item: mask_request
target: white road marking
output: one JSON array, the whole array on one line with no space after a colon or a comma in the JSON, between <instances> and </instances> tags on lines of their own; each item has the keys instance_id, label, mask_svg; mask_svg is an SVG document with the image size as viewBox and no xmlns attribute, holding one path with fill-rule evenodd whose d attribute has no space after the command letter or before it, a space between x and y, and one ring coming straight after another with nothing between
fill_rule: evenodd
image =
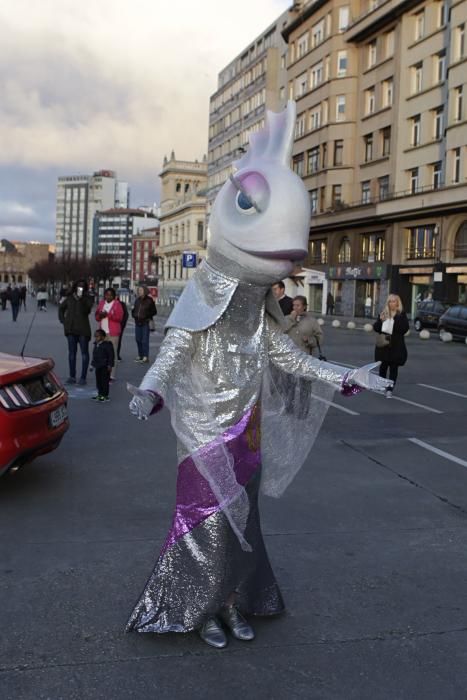
<instances>
[{"instance_id":1,"label":"white road marking","mask_svg":"<svg viewBox=\"0 0 467 700\"><path fill-rule=\"evenodd\" d=\"M333 402L329 401L317 396L314 396L313 398L326 404L327 405L332 406L338 409L351 415L357 416L361 414L360 413L353 411Z\"/></svg>"},{"instance_id":2,"label":"white road marking","mask_svg":"<svg viewBox=\"0 0 467 700\"><path fill-rule=\"evenodd\" d=\"M444 451L432 446L429 444L416 438L408 438L408 441L434 453L442 457L462 466L467 467L467 461L461 459Z\"/></svg>"},{"instance_id":3,"label":"white road marking","mask_svg":"<svg viewBox=\"0 0 467 700\"><path fill-rule=\"evenodd\" d=\"M429 406L412 401L396 396L393 395L391 400L395 400L411 405L418 407L423 409L437 414L441 414L444 413L443 411L433 408Z\"/></svg>"},{"instance_id":4,"label":"white road marking","mask_svg":"<svg viewBox=\"0 0 467 700\"><path fill-rule=\"evenodd\" d=\"M448 390L438 387L432 385L428 385L423 383L418 383L418 385L427 388L431 389L445 393L456 396L464 398L467 398L467 395L450 390Z\"/></svg>"}]
</instances>

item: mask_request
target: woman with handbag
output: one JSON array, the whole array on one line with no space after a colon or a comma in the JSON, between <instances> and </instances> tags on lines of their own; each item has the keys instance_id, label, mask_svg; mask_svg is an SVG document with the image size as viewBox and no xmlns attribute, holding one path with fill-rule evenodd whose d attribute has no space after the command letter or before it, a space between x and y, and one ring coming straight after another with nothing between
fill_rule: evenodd
<instances>
[{"instance_id":1,"label":"woman with handbag","mask_svg":"<svg viewBox=\"0 0 467 700\"><path fill-rule=\"evenodd\" d=\"M114 352L114 361L111 372L110 380L113 381L116 379L116 370L117 350L119 338L122 332L122 324L124 313L123 308L120 302L116 297L116 293L114 289L109 287L104 292L104 297L100 302L95 313L95 318L99 325L99 329L103 330L106 334L105 339L113 344Z\"/></svg>"},{"instance_id":2,"label":"woman with handbag","mask_svg":"<svg viewBox=\"0 0 467 700\"><path fill-rule=\"evenodd\" d=\"M375 361L380 361L379 376L386 378L389 370L389 377L395 384L398 376L398 368L407 362L407 350L404 337L409 329L409 323L399 296L394 294L390 294L382 311L373 328L376 333L375 346ZM393 389L386 389L385 396L391 399Z\"/></svg>"},{"instance_id":3,"label":"woman with handbag","mask_svg":"<svg viewBox=\"0 0 467 700\"><path fill-rule=\"evenodd\" d=\"M135 322L135 338L138 349L138 356L134 361L141 363L149 363L149 337L150 331L155 329L153 318L157 313L156 306L146 286L140 286L137 290L138 295L132 310L132 316Z\"/></svg>"}]
</instances>

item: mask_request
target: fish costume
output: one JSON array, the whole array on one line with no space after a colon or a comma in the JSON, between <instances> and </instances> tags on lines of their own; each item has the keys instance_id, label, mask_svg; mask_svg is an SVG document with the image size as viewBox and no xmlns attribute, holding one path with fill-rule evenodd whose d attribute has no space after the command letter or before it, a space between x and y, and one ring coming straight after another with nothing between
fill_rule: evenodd
<instances>
[{"instance_id":1,"label":"fish costume","mask_svg":"<svg viewBox=\"0 0 467 700\"><path fill-rule=\"evenodd\" d=\"M143 420L167 405L177 438L178 466L176 505L171 528L155 567L128 621L127 630L158 633L198 631L205 642L221 649L228 642L221 621L237 639L251 640L255 634L244 616L279 614L285 606L265 549L260 525L258 493L280 497L305 459L321 425L335 389L350 395L364 388L381 392L392 383L372 373L376 363L354 370L322 361L300 351L282 329L283 315L270 290L273 283L290 275L297 261L307 256L310 214L309 194L300 178L289 168L296 116L294 101L281 113L268 112L264 129L252 135L248 152L235 165L235 174L224 184L215 201L210 218L207 255L184 290L166 325L167 331L156 360L146 374L139 388L128 386L133 396L129 410Z\"/></svg>"}]
</instances>

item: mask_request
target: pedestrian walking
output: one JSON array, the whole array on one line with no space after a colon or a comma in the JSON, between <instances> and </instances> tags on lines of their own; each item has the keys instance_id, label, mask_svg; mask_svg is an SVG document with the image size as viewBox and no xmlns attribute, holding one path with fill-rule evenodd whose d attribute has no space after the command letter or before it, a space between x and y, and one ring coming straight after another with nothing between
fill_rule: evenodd
<instances>
[{"instance_id":1,"label":"pedestrian walking","mask_svg":"<svg viewBox=\"0 0 467 700\"><path fill-rule=\"evenodd\" d=\"M123 335L128 321L129 315L127 304L121 299L119 295L117 295L117 299L120 303L122 307L123 311L123 316L121 324L121 331L118 342L117 349L117 361L122 361L121 352L121 348Z\"/></svg>"},{"instance_id":2,"label":"pedestrian walking","mask_svg":"<svg viewBox=\"0 0 467 700\"><path fill-rule=\"evenodd\" d=\"M42 311L47 312L47 305L48 295L47 291L45 287L41 287L38 291L37 296L37 307L39 311Z\"/></svg>"},{"instance_id":3,"label":"pedestrian walking","mask_svg":"<svg viewBox=\"0 0 467 700\"><path fill-rule=\"evenodd\" d=\"M140 286L137 290L137 297L132 310L132 316L135 322L135 338L138 350L138 355L134 362L145 363L149 363L149 339L151 327L154 323L153 319L157 312L156 306L146 286Z\"/></svg>"},{"instance_id":4,"label":"pedestrian walking","mask_svg":"<svg viewBox=\"0 0 467 700\"><path fill-rule=\"evenodd\" d=\"M87 294L87 282L83 280L78 280L72 286L71 292L59 306L59 320L63 325L68 344L69 376L65 383L76 384L76 372L77 350L79 345L81 353L81 373L78 384L85 385L89 363L89 344L91 337L91 330L89 317L92 307L92 300Z\"/></svg>"},{"instance_id":5,"label":"pedestrian walking","mask_svg":"<svg viewBox=\"0 0 467 700\"><path fill-rule=\"evenodd\" d=\"M12 321L16 322L20 307L21 301L21 294L20 289L15 286L11 290L10 297L10 301L12 312Z\"/></svg>"},{"instance_id":6,"label":"pedestrian walking","mask_svg":"<svg viewBox=\"0 0 467 700\"><path fill-rule=\"evenodd\" d=\"M99 303L95 313L96 320L99 324L99 328L103 330L106 334L106 342L111 342L114 349L114 362L111 373L110 380L113 381L116 377L116 373L118 346L119 339L122 331L121 325L123 317L123 309L121 303L116 298L116 291L112 288L107 288L104 292L104 297Z\"/></svg>"},{"instance_id":7,"label":"pedestrian walking","mask_svg":"<svg viewBox=\"0 0 467 700\"><path fill-rule=\"evenodd\" d=\"M326 314L328 315L332 315L334 314L335 302L334 298L331 292L328 292L327 296L326 305Z\"/></svg>"},{"instance_id":8,"label":"pedestrian walking","mask_svg":"<svg viewBox=\"0 0 467 700\"><path fill-rule=\"evenodd\" d=\"M306 297L299 295L294 297L292 312L286 316L284 329L287 334L300 349L307 353L312 355L314 350L319 349L323 341L323 331L313 314L307 311L307 302Z\"/></svg>"},{"instance_id":9,"label":"pedestrian walking","mask_svg":"<svg viewBox=\"0 0 467 700\"><path fill-rule=\"evenodd\" d=\"M381 362L379 369L379 375L385 378L389 371L389 378L395 386L398 376L398 368L406 363L408 355L404 337L409 329L409 323L399 296L394 294L390 294L380 315L373 326L376 334L375 360ZM393 388L387 388L385 393L387 398L392 398Z\"/></svg>"},{"instance_id":10,"label":"pedestrian walking","mask_svg":"<svg viewBox=\"0 0 467 700\"><path fill-rule=\"evenodd\" d=\"M95 332L94 337L95 339L91 364L95 371L96 385L97 394L91 398L99 402L109 401L109 390L111 373L115 363L115 359L114 344L107 337L105 332L102 328L98 328Z\"/></svg>"},{"instance_id":11,"label":"pedestrian walking","mask_svg":"<svg viewBox=\"0 0 467 700\"><path fill-rule=\"evenodd\" d=\"M285 294L285 285L283 281L278 281L272 285L272 292L274 296L278 302L284 316L286 316L291 313L293 307L292 304L292 298Z\"/></svg>"},{"instance_id":12,"label":"pedestrian walking","mask_svg":"<svg viewBox=\"0 0 467 700\"><path fill-rule=\"evenodd\" d=\"M28 310L26 308L27 288L26 286L22 286L20 289L20 309L23 305L24 311Z\"/></svg>"},{"instance_id":13,"label":"pedestrian walking","mask_svg":"<svg viewBox=\"0 0 467 700\"><path fill-rule=\"evenodd\" d=\"M372 315L372 309L373 303L372 298L369 294L365 300L364 305L365 317L369 319Z\"/></svg>"},{"instance_id":14,"label":"pedestrian walking","mask_svg":"<svg viewBox=\"0 0 467 700\"><path fill-rule=\"evenodd\" d=\"M5 311L7 306L8 294L6 288L3 288L0 293L0 300L2 311Z\"/></svg>"}]
</instances>

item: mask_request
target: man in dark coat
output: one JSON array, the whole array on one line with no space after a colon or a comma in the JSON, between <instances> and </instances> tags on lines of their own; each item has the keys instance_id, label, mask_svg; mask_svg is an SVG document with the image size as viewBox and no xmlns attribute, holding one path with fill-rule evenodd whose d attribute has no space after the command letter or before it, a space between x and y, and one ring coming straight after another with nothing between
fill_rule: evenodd
<instances>
[{"instance_id":1,"label":"man in dark coat","mask_svg":"<svg viewBox=\"0 0 467 700\"><path fill-rule=\"evenodd\" d=\"M12 318L14 322L16 322L21 302L21 294L20 289L15 286L11 289L10 300L11 307L12 311Z\"/></svg>"},{"instance_id":2,"label":"man in dark coat","mask_svg":"<svg viewBox=\"0 0 467 700\"><path fill-rule=\"evenodd\" d=\"M68 343L69 359L69 376L65 383L76 384L76 369L77 349L79 345L81 351L82 361L81 375L78 384L85 385L89 361L89 344L91 337L91 331L89 317L93 304L93 300L87 293L88 286L86 280L79 280L73 284L71 292L62 302L59 307L59 320L63 324Z\"/></svg>"},{"instance_id":3,"label":"man in dark coat","mask_svg":"<svg viewBox=\"0 0 467 700\"><path fill-rule=\"evenodd\" d=\"M287 316L291 314L293 309L293 301L291 297L285 295L285 286L282 281L278 281L272 285L272 291L274 296L278 302L284 315Z\"/></svg>"},{"instance_id":4,"label":"man in dark coat","mask_svg":"<svg viewBox=\"0 0 467 700\"><path fill-rule=\"evenodd\" d=\"M153 325L153 318L157 313L156 306L146 286L140 286L137 291L138 295L132 310L132 316L135 321L135 338L138 349L138 356L134 362L149 363L149 342L150 324Z\"/></svg>"}]
</instances>

